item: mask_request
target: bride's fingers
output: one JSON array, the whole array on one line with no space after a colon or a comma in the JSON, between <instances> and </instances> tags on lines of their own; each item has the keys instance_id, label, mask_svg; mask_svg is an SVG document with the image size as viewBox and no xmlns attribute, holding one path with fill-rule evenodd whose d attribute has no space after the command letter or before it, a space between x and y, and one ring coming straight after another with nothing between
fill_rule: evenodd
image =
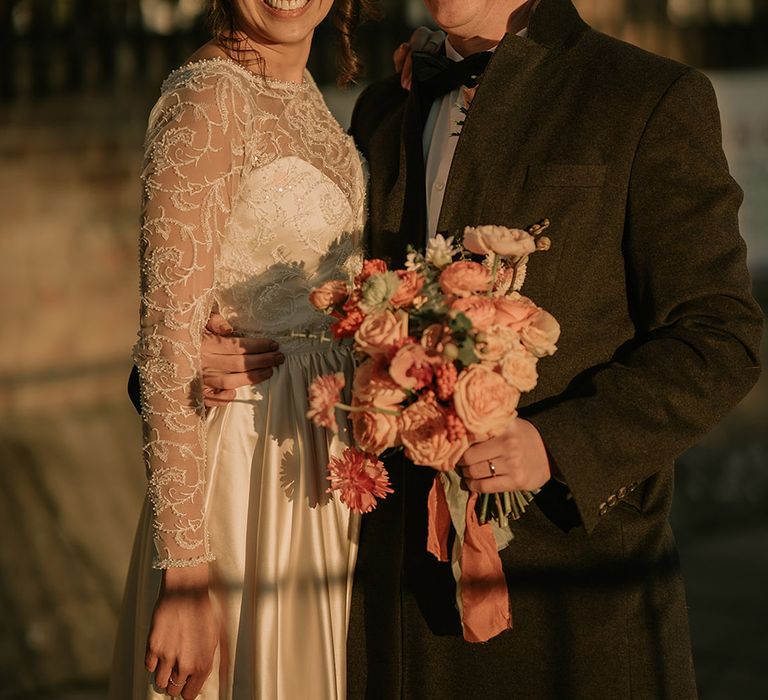
<instances>
[{"instance_id":1,"label":"bride's fingers","mask_svg":"<svg viewBox=\"0 0 768 700\"><path fill-rule=\"evenodd\" d=\"M145 667L148 672L152 673L156 670L158 663L158 658L156 654L152 651L148 650L145 657Z\"/></svg>"},{"instance_id":2,"label":"bride's fingers","mask_svg":"<svg viewBox=\"0 0 768 700\"><path fill-rule=\"evenodd\" d=\"M197 673L190 676L184 686L181 696L184 700L192 700L197 697L200 693L203 685L207 679L209 673L205 674Z\"/></svg>"},{"instance_id":3,"label":"bride's fingers","mask_svg":"<svg viewBox=\"0 0 768 700\"><path fill-rule=\"evenodd\" d=\"M397 47L393 53L393 60L395 72L400 73L403 69L406 58L410 52L410 46L406 43L402 43Z\"/></svg>"}]
</instances>

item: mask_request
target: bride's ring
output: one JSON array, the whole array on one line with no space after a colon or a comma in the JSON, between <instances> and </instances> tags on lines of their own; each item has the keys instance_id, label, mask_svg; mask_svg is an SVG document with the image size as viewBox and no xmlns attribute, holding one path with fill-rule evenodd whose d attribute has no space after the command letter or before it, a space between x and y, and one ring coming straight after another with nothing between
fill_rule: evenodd
<instances>
[{"instance_id":1,"label":"bride's ring","mask_svg":"<svg viewBox=\"0 0 768 700\"><path fill-rule=\"evenodd\" d=\"M174 686L179 687L183 686L186 683L184 682L178 682L174 681L170 676L169 678L169 683Z\"/></svg>"},{"instance_id":2,"label":"bride's ring","mask_svg":"<svg viewBox=\"0 0 768 700\"><path fill-rule=\"evenodd\" d=\"M489 459L488 464L490 472L490 477L488 478L492 478L496 476L496 467L492 460L491 462Z\"/></svg>"}]
</instances>

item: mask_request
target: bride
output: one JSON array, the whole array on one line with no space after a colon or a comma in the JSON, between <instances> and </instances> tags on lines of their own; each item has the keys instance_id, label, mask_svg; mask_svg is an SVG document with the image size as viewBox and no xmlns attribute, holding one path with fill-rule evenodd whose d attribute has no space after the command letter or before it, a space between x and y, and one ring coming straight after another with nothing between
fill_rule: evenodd
<instances>
[{"instance_id":1,"label":"bride","mask_svg":"<svg viewBox=\"0 0 768 700\"><path fill-rule=\"evenodd\" d=\"M364 217L365 178L355 145L333 118L305 67L315 27L325 18L334 0L213 0L214 38L167 78L150 117L146 141L141 246L141 326L134 354L140 374L148 496L141 516L127 582L115 652L110 697L118 700L162 697L259 699L345 698L345 647L352 574L357 551L358 518L327 492L325 464L343 449L344 426L337 442L306 420L307 385L319 374L352 371L349 349L326 339L328 320L308 303L308 291L326 280L354 274ZM280 364L263 384L238 389L235 401L205 413L199 340L211 311L219 312L241 336L274 338L280 345ZM336 9L341 30L341 80L353 78L356 63L349 37L366 0L340 0Z\"/></svg>"}]
</instances>

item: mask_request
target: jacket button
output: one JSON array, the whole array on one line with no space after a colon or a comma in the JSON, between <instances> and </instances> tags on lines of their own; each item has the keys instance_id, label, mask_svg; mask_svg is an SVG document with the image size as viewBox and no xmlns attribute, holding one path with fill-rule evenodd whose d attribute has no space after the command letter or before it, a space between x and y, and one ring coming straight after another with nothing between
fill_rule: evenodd
<instances>
[{"instance_id":1,"label":"jacket button","mask_svg":"<svg viewBox=\"0 0 768 700\"><path fill-rule=\"evenodd\" d=\"M601 503L600 507L599 508L599 515L602 516L606 515L608 511L608 507L606 503Z\"/></svg>"},{"instance_id":2,"label":"jacket button","mask_svg":"<svg viewBox=\"0 0 768 700\"><path fill-rule=\"evenodd\" d=\"M619 499L623 499L627 494L627 489L626 487L622 487L618 490L617 494Z\"/></svg>"},{"instance_id":3,"label":"jacket button","mask_svg":"<svg viewBox=\"0 0 768 700\"><path fill-rule=\"evenodd\" d=\"M616 504L618 499L617 498L615 494L611 494L608 498L607 501L607 505L610 507L614 507Z\"/></svg>"}]
</instances>

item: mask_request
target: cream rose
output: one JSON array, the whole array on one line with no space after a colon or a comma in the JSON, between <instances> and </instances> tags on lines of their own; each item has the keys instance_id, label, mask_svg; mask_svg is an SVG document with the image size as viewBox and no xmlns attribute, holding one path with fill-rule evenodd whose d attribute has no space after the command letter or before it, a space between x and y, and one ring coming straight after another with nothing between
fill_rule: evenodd
<instances>
[{"instance_id":1,"label":"cream rose","mask_svg":"<svg viewBox=\"0 0 768 700\"><path fill-rule=\"evenodd\" d=\"M408 315L402 311L392 312L387 310L366 316L354 335L357 347L361 351L373 357L381 356L387 354L396 344L407 336L408 328Z\"/></svg>"},{"instance_id":2,"label":"cream rose","mask_svg":"<svg viewBox=\"0 0 768 700\"><path fill-rule=\"evenodd\" d=\"M522 342L529 351L538 358L554 354L560 334L560 327L558 321L549 313L539 308L533 316L530 323L520 331Z\"/></svg>"},{"instance_id":3,"label":"cream rose","mask_svg":"<svg viewBox=\"0 0 768 700\"><path fill-rule=\"evenodd\" d=\"M463 246L472 252L479 254L495 253L502 256L520 259L536 251L536 243L534 237L526 231L519 229L511 229L501 226L485 225L476 227L467 226L464 231Z\"/></svg>"},{"instance_id":4,"label":"cream rose","mask_svg":"<svg viewBox=\"0 0 768 700\"><path fill-rule=\"evenodd\" d=\"M405 456L417 465L428 466L441 471L449 471L455 468L458 461L469 446L466 435L454 436L450 440L449 415L433 401L419 399L405 410L401 417L401 438L405 451Z\"/></svg>"},{"instance_id":5,"label":"cream rose","mask_svg":"<svg viewBox=\"0 0 768 700\"><path fill-rule=\"evenodd\" d=\"M453 399L456 412L468 430L479 440L486 439L486 437L501 432L515 415L520 396L520 392L505 381L501 375L482 364L475 364L462 371L457 380Z\"/></svg>"},{"instance_id":6,"label":"cream rose","mask_svg":"<svg viewBox=\"0 0 768 700\"><path fill-rule=\"evenodd\" d=\"M495 324L477 335L474 349L478 358L485 363L497 364L510 351L523 349L518 332L508 326Z\"/></svg>"},{"instance_id":7,"label":"cream rose","mask_svg":"<svg viewBox=\"0 0 768 700\"><path fill-rule=\"evenodd\" d=\"M512 386L521 392L528 392L534 389L538 381L537 366L537 358L523 348L519 351L512 351L507 353L502 359L500 365L501 376Z\"/></svg>"},{"instance_id":8,"label":"cream rose","mask_svg":"<svg viewBox=\"0 0 768 700\"><path fill-rule=\"evenodd\" d=\"M490 289L492 280L490 271L481 264L470 261L460 261L449 265L441 272L439 280L441 290L446 294L462 297L466 297L476 294L486 292Z\"/></svg>"}]
</instances>

